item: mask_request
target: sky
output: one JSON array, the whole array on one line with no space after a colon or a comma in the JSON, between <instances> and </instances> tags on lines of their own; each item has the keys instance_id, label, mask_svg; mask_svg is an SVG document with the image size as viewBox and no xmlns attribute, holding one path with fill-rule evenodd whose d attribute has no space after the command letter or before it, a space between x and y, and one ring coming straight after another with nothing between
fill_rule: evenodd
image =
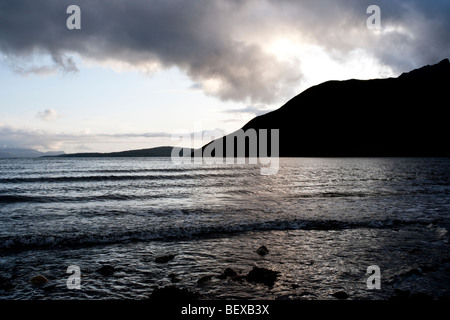
<instances>
[{"instance_id":1,"label":"sky","mask_svg":"<svg viewBox=\"0 0 450 320\"><path fill-rule=\"evenodd\" d=\"M91 152L107 152L175 145L177 133L199 133L212 130L225 134L238 129L254 117L276 109L307 88L328 80L363 79L395 77L404 72L450 57L450 0L369 0L117 0L111 1L89 0L0 0L0 147L34 148L40 151ZM72 18L73 11L66 11L71 4L80 7L80 29L68 29L66 22ZM380 7L380 29L367 24L374 12L366 12L370 4Z\"/></svg>"}]
</instances>

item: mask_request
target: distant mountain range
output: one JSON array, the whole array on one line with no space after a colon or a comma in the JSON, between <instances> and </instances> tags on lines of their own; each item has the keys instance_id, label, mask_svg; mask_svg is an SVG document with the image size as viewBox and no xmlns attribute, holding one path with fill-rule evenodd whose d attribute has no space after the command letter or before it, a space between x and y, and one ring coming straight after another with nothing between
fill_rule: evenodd
<instances>
[{"instance_id":1,"label":"distant mountain range","mask_svg":"<svg viewBox=\"0 0 450 320\"><path fill-rule=\"evenodd\" d=\"M279 129L279 156L284 157L336 157L383 156L450 156L448 108L450 88L450 63L447 58L435 65L430 65L403 74L396 78L365 80L328 81L306 90L289 101L279 109L254 118L241 128L245 131L249 129ZM223 141L229 135L212 142L226 145Z\"/></svg>"},{"instance_id":2,"label":"distant mountain range","mask_svg":"<svg viewBox=\"0 0 450 320\"><path fill-rule=\"evenodd\" d=\"M119 152L101 153L81 153L67 154L59 155L59 157L170 157L173 147L169 146L163 146L161 147L152 148L146 149L132 150Z\"/></svg>"},{"instance_id":3,"label":"distant mountain range","mask_svg":"<svg viewBox=\"0 0 450 320\"><path fill-rule=\"evenodd\" d=\"M158 147L145 149L123 151L119 152L101 153L96 152L84 153L77 153L67 154L63 151L47 152L41 152L33 149L17 148L0 148L0 158L27 158L50 157L64 157L68 158L85 157L171 157L173 147L169 146Z\"/></svg>"},{"instance_id":4,"label":"distant mountain range","mask_svg":"<svg viewBox=\"0 0 450 320\"><path fill-rule=\"evenodd\" d=\"M33 149L21 148L0 148L0 158L36 158L44 156L55 156L63 154L65 152L61 151L41 152Z\"/></svg>"}]
</instances>

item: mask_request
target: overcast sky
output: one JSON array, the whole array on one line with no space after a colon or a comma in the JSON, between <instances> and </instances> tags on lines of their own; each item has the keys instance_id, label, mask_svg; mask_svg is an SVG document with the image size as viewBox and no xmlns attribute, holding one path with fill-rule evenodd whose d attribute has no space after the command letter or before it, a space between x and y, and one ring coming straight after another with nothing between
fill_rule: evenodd
<instances>
[{"instance_id":1,"label":"overcast sky","mask_svg":"<svg viewBox=\"0 0 450 320\"><path fill-rule=\"evenodd\" d=\"M93 151L115 151L172 144L169 136L175 132L219 129L228 132L238 128L255 116L277 108L309 86L331 79L372 78L395 76L420 66L436 63L450 55L450 1L400 0L369 1L359 0L220 0L120 0L110 1L88 0L0 0L0 147L31 147L42 151L61 150L68 152ZM67 7L74 4L81 8L81 30L67 30ZM373 3L381 8L381 30L368 29L366 22L370 15L365 11Z\"/></svg>"}]
</instances>

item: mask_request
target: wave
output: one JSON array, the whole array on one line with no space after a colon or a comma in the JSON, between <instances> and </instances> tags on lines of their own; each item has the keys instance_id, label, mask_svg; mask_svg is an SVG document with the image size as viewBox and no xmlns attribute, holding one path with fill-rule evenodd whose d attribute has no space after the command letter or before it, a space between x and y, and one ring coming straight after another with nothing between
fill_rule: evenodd
<instances>
[{"instance_id":1,"label":"wave","mask_svg":"<svg viewBox=\"0 0 450 320\"><path fill-rule=\"evenodd\" d=\"M180 193L173 193L137 194L126 194L110 193L101 195L83 196L40 195L36 196L15 194L3 194L0 190L0 204L31 203L78 203L91 202L114 201L143 201L152 199L169 198L177 197ZM400 193L388 192L382 192L375 190L371 192L331 192L299 193L288 198L298 200L305 199L341 198L360 198L399 195ZM227 190L222 197L245 196L251 196L258 193L255 191L239 189L237 190ZM410 194L417 196L419 194L434 194L432 195L447 194L446 190L423 190L420 192L401 193L403 196ZM186 185L178 184L171 187L186 188ZM145 188L149 190L156 187L148 186Z\"/></svg>"},{"instance_id":2,"label":"wave","mask_svg":"<svg viewBox=\"0 0 450 320\"><path fill-rule=\"evenodd\" d=\"M36 196L24 195L0 195L0 204L29 203L66 203L68 202L77 203L101 201L117 201L146 200L160 198L166 198L175 197L176 195L172 193L146 194L138 195L140 194L124 194L111 193L107 194L94 196L73 196L43 195ZM317 198L363 197L373 196L373 194L354 193L348 192L350 193L326 193L300 194L293 197L296 199ZM252 195L256 193L250 190L238 189L240 190L230 190L225 193L226 196Z\"/></svg>"},{"instance_id":3,"label":"wave","mask_svg":"<svg viewBox=\"0 0 450 320\"><path fill-rule=\"evenodd\" d=\"M246 232L259 231L320 230L324 231L352 229L394 229L413 225L422 226L426 226L430 225L430 221L417 221L390 219L371 221L350 221L328 220L309 220L299 219L297 220L273 220L261 222L253 222L234 224L209 226L207 225L186 227L166 226L162 226L155 229L141 230L133 230L110 232L87 232L73 233L69 232L65 234L60 231L56 234L23 235L7 236L0 237L0 250L5 251L13 250L18 251L33 249L49 249L84 246L107 245L136 242L187 240L194 238L206 238L226 236Z\"/></svg>"},{"instance_id":4,"label":"wave","mask_svg":"<svg viewBox=\"0 0 450 320\"><path fill-rule=\"evenodd\" d=\"M75 197L63 196L39 196L17 195L0 195L0 203L6 204L23 203L51 203L82 202L109 201L125 201L145 199L147 200L150 199L170 197L171 196L166 194L140 195L112 194L106 194L108 195L88 196Z\"/></svg>"},{"instance_id":5,"label":"wave","mask_svg":"<svg viewBox=\"0 0 450 320\"><path fill-rule=\"evenodd\" d=\"M0 179L0 183L18 184L21 183L60 183L83 182L127 181L132 180L181 180L194 179L208 177L218 178L223 177L228 178L238 177L243 174L237 173L229 174L217 173L211 173L207 174L193 174L171 175L101 175L79 176L67 176L45 177L24 177L6 178Z\"/></svg>"},{"instance_id":6,"label":"wave","mask_svg":"<svg viewBox=\"0 0 450 320\"><path fill-rule=\"evenodd\" d=\"M86 169L82 170L70 170L69 174L120 174L153 173L175 173L180 172L191 173L195 172L216 171L235 171L240 167L232 166L227 166L223 165L218 167L210 167L206 166L196 167L165 168L153 168L131 169L96 169L90 170ZM47 170L43 172L41 171L30 171L20 173L22 174L26 174L31 176L36 175L56 175L60 174L65 173L60 170ZM246 169L255 169L259 170L259 167L254 167L246 166ZM10 173L9 171L0 171L0 175L1 174L5 175Z\"/></svg>"}]
</instances>

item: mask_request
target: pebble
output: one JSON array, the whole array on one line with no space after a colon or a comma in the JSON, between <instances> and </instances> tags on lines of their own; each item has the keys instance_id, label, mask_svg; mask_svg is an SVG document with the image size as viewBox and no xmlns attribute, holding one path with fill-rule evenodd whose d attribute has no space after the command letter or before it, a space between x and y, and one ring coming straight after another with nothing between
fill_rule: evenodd
<instances>
[{"instance_id":1,"label":"pebble","mask_svg":"<svg viewBox=\"0 0 450 320\"><path fill-rule=\"evenodd\" d=\"M109 276L113 274L115 272L115 268L113 266L107 265L105 265L100 268L96 270L99 273L104 276Z\"/></svg>"},{"instance_id":2,"label":"pebble","mask_svg":"<svg viewBox=\"0 0 450 320\"><path fill-rule=\"evenodd\" d=\"M164 255L166 256L162 256L155 258L155 262L158 263L167 263L169 261L174 259L175 255Z\"/></svg>"},{"instance_id":3,"label":"pebble","mask_svg":"<svg viewBox=\"0 0 450 320\"><path fill-rule=\"evenodd\" d=\"M260 267L254 266L252 270L247 274L246 279L251 282L259 283L263 283L269 286L272 286L277 279L279 272Z\"/></svg>"},{"instance_id":4,"label":"pebble","mask_svg":"<svg viewBox=\"0 0 450 320\"><path fill-rule=\"evenodd\" d=\"M257 254L262 256L268 254L269 252L270 251L266 248L268 247L262 246L260 247L256 250L256 252Z\"/></svg>"},{"instance_id":5,"label":"pebble","mask_svg":"<svg viewBox=\"0 0 450 320\"><path fill-rule=\"evenodd\" d=\"M176 274L172 273L167 276L170 278L172 283L176 283L181 281L177 276Z\"/></svg>"},{"instance_id":6,"label":"pebble","mask_svg":"<svg viewBox=\"0 0 450 320\"><path fill-rule=\"evenodd\" d=\"M338 299L343 300L348 298L349 296L346 292L342 291L337 291L339 292L336 292L332 294L331 295Z\"/></svg>"},{"instance_id":7,"label":"pebble","mask_svg":"<svg viewBox=\"0 0 450 320\"><path fill-rule=\"evenodd\" d=\"M48 280L45 276L41 275L35 275L37 276L33 276L29 281L31 284L35 285L39 285L44 284L48 282Z\"/></svg>"},{"instance_id":8,"label":"pebble","mask_svg":"<svg viewBox=\"0 0 450 320\"><path fill-rule=\"evenodd\" d=\"M197 285L201 286L202 285L206 284L208 282L212 279L212 276L210 275L206 275L208 276L204 276L197 280Z\"/></svg>"}]
</instances>

